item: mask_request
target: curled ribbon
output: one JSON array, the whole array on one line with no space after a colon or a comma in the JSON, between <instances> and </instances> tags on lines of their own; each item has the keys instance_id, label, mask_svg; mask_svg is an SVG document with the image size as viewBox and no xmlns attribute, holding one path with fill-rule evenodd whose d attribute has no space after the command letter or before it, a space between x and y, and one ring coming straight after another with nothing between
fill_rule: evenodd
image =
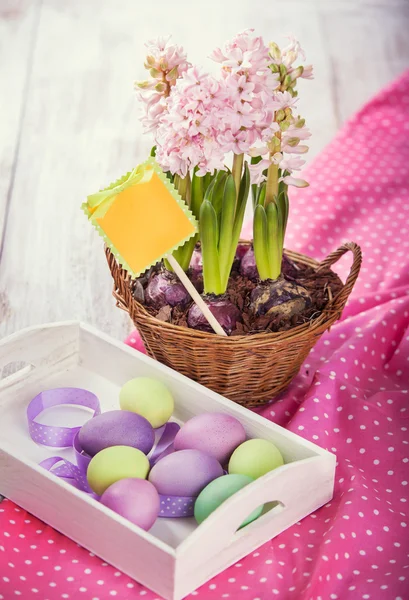
<instances>
[{"instance_id":1,"label":"curled ribbon","mask_svg":"<svg viewBox=\"0 0 409 600\"><path fill-rule=\"evenodd\" d=\"M29 431L31 437L37 443L47 446L62 448L72 446L74 439L81 427L65 427L45 425L40 424L35 420L41 412L52 407L67 404L81 406L93 410L92 418L100 414L100 404L96 395L84 389L67 387L68 388L56 388L42 392L32 399L27 408L27 415Z\"/></svg>"},{"instance_id":2,"label":"curled ribbon","mask_svg":"<svg viewBox=\"0 0 409 600\"><path fill-rule=\"evenodd\" d=\"M27 408L27 416L30 435L35 442L42 445L61 448L72 447L77 465L63 457L57 456L49 457L38 464L58 477L68 480L78 489L98 500L99 496L92 492L86 477L87 468L91 458L82 448L79 442L78 435L80 427L69 428L50 425L42 425L35 421L36 417L43 411L51 407L67 404L73 404L89 408L94 411L91 418L100 414L100 406L98 398L92 393L80 388L56 388L38 394L29 404ZM173 441L180 427L177 423L169 422L156 430L158 440L149 457L151 467L160 459L173 451ZM161 507L159 516L169 518L192 516L194 499L176 496L160 496Z\"/></svg>"},{"instance_id":3,"label":"curled ribbon","mask_svg":"<svg viewBox=\"0 0 409 600\"><path fill-rule=\"evenodd\" d=\"M98 192L87 197L87 205L89 216L88 218L92 220L103 217L111 206L115 200L116 196L128 188L135 185L148 182L151 178L153 173L153 166L148 164L143 164L136 167L122 178L105 189Z\"/></svg>"},{"instance_id":4,"label":"curled ribbon","mask_svg":"<svg viewBox=\"0 0 409 600\"><path fill-rule=\"evenodd\" d=\"M168 423L155 431L159 434L159 439L151 454L149 458L151 468L161 458L168 454L172 453L174 450L173 446L173 442L180 428L179 424L172 422L168 422Z\"/></svg>"}]
</instances>

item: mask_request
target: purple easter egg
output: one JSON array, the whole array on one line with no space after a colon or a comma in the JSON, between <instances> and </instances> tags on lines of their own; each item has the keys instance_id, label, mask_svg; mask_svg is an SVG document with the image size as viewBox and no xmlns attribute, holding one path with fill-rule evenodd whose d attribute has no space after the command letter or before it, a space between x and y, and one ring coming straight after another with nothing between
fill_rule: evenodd
<instances>
[{"instance_id":1,"label":"purple easter egg","mask_svg":"<svg viewBox=\"0 0 409 600\"><path fill-rule=\"evenodd\" d=\"M103 494L100 499L101 503L140 527L146 531L152 527L158 516L160 508L160 501L158 493L153 484L146 480L135 478L126 478L112 484Z\"/></svg>"},{"instance_id":2,"label":"purple easter egg","mask_svg":"<svg viewBox=\"0 0 409 600\"><path fill-rule=\"evenodd\" d=\"M223 475L223 470L219 462L213 457L198 450L191 449L172 453L157 462L152 469L149 475L149 481L154 484L159 494L168 495L190 497L196 497L204 487L213 480Z\"/></svg>"},{"instance_id":3,"label":"purple easter egg","mask_svg":"<svg viewBox=\"0 0 409 600\"><path fill-rule=\"evenodd\" d=\"M80 445L84 451L93 456L105 448L113 446L130 446L139 449L145 454L149 453L153 446L155 438L155 433L149 421L140 415L130 411L120 410L113 410L101 414L91 419L85 423L79 432L78 439Z\"/></svg>"},{"instance_id":4,"label":"purple easter egg","mask_svg":"<svg viewBox=\"0 0 409 600\"><path fill-rule=\"evenodd\" d=\"M174 446L175 450L196 449L206 453L214 457L223 465L227 463L231 455L236 448L246 440L246 434L243 426L235 417L222 413L212 413L200 414L187 421L182 427L177 434L174 441Z\"/></svg>"}]
</instances>

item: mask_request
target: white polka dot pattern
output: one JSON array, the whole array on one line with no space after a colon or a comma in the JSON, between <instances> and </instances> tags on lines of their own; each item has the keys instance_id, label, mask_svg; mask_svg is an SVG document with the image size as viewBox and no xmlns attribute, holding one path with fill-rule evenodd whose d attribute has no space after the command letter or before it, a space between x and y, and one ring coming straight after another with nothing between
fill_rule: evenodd
<instances>
[{"instance_id":1,"label":"white polka dot pattern","mask_svg":"<svg viewBox=\"0 0 409 600\"><path fill-rule=\"evenodd\" d=\"M174 518L189 517L193 516L195 498L189 497L183 497L159 495L160 499L160 508L159 517Z\"/></svg>"}]
</instances>

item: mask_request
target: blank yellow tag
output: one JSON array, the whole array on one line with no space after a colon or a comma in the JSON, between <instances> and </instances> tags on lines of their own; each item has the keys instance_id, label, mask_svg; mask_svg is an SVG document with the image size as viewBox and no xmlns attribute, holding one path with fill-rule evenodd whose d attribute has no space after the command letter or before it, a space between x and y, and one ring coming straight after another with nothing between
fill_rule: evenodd
<instances>
[{"instance_id":1,"label":"blank yellow tag","mask_svg":"<svg viewBox=\"0 0 409 600\"><path fill-rule=\"evenodd\" d=\"M83 205L84 210L98 230L120 263L134 276L139 275L158 262L167 254L171 253L193 236L197 231L197 223L194 217L172 184L163 173L153 158L137 168L131 175L126 176L103 191L88 197L88 202Z\"/></svg>"}]
</instances>

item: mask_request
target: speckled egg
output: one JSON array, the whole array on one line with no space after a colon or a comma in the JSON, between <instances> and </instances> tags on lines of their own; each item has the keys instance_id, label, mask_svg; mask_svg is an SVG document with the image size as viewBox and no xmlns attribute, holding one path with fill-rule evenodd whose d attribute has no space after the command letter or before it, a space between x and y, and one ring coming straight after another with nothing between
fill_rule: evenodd
<instances>
[{"instance_id":1,"label":"speckled egg","mask_svg":"<svg viewBox=\"0 0 409 600\"><path fill-rule=\"evenodd\" d=\"M174 408L174 400L172 394L165 385L161 381L147 377L138 377L126 382L121 389L119 399L121 409L134 412L146 418L154 428L158 428L165 424L172 415Z\"/></svg>"},{"instance_id":2,"label":"speckled egg","mask_svg":"<svg viewBox=\"0 0 409 600\"><path fill-rule=\"evenodd\" d=\"M246 475L254 479L262 476L268 472L284 464L283 458L278 448L272 443L263 439L250 439L239 446L233 453L229 461L228 470L229 474L239 474Z\"/></svg>"},{"instance_id":3,"label":"speckled egg","mask_svg":"<svg viewBox=\"0 0 409 600\"><path fill-rule=\"evenodd\" d=\"M219 462L213 457L198 450L192 450L188 449L172 453L158 461L152 469L149 475L149 481L154 484L159 493L165 495L192 497L196 497L205 486L213 480L223 475L223 470Z\"/></svg>"},{"instance_id":4,"label":"speckled egg","mask_svg":"<svg viewBox=\"0 0 409 600\"><path fill-rule=\"evenodd\" d=\"M158 493L153 484L146 480L133 478L127 478L116 482L109 487L100 498L100 502L125 518L147 531L152 527L158 516L160 508L160 502Z\"/></svg>"},{"instance_id":5,"label":"speckled egg","mask_svg":"<svg viewBox=\"0 0 409 600\"><path fill-rule=\"evenodd\" d=\"M108 447L121 445L134 447L142 451L143 453L148 454L153 446L155 438L155 434L152 426L147 419L131 411L113 410L101 414L93 418L86 422L79 432L78 439L82 449L90 455L93 456L102 450Z\"/></svg>"},{"instance_id":6,"label":"speckled egg","mask_svg":"<svg viewBox=\"0 0 409 600\"><path fill-rule=\"evenodd\" d=\"M246 475L234 475L226 475L211 482L201 492L196 500L194 508L194 514L196 521L200 524L215 510L225 501L237 492L254 480ZM256 508L243 522L240 527L243 527L259 517L263 510L263 505Z\"/></svg>"},{"instance_id":7,"label":"speckled egg","mask_svg":"<svg viewBox=\"0 0 409 600\"><path fill-rule=\"evenodd\" d=\"M235 448L244 442L246 438L246 434L243 426L235 417L222 413L211 412L200 414L187 421L182 427L176 436L174 442L174 446L175 450L191 449L196 449L204 452L216 458L222 465L226 464Z\"/></svg>"},{"instance_id":8,"label":"speckled egg","mask_svg":"<svg viewBox=\"0 0 409 600\"><path fill-rule=\"evenodd\" d=\"M138 449L127 446L113 446L104 449L95 455L91 460L88 466L87 473L87 479L91 488L97 495L101 496L109 486L120 480L128 478L135 478L146 479L150 466L147 457Z\"/></svg>"}]
</instances>

